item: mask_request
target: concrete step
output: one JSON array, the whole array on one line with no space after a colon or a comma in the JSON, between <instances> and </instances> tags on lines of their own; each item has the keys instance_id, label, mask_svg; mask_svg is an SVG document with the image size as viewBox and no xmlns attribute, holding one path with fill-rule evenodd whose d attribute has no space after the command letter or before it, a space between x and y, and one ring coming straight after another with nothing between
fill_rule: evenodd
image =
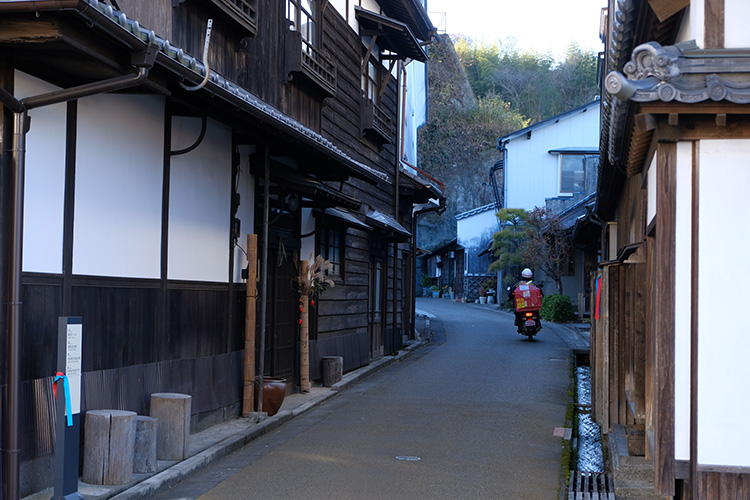
<instances>
[{"instance_id":1,"label":"concrete step","mask_svg":"<svg viewBox=\"0 0 750 500\"><path fill-rule=\"evenodd\" d=\"M655 494L653 488L653 481L632 480L620 480L614 479L614 490L617 499L638 500L663 500L664 497Z\"/></svg>"}]
</instances>

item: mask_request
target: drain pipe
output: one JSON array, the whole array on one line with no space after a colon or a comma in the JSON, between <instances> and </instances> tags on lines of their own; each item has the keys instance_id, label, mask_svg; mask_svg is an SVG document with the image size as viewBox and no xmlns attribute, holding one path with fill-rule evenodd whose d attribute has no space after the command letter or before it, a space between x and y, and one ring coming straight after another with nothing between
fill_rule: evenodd
<instances>
[{"instance_id":1,"label":"drain pipe","mask_svg":"<svg viewBox=\"0 0 750 500\"><path fill-rule=\"evenodd\" d=\"M20 349L22 282L24 187L26 136L30 126L28 110L45 106L71 101L79 98L137 86L146 81L149 69L153 66L158 50L157 45L149 44L144 51L132 54L132 64L138 68L137 74L123 76L39 95L18 100L4 88L0 87L0 99L5 107L14 113L13 143L11 153L12 198L9 271L8 292L8 341L7 380L8 384L6 401L7 417L4 439L4 458L5 498L15 500L19 498L19 458L20 452L19 433L20 411Z\"/></svg>"}]
</instances>

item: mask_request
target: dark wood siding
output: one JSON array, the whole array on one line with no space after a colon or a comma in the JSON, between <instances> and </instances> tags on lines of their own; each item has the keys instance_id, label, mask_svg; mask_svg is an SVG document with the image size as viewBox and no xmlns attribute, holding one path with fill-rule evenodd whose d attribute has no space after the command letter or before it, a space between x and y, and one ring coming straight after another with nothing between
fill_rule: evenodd
<instances>
[{"instance_id":1,"label":"dark wood siding","mask_svg":"<svg viewBox=\"0 0 750 500\"><path fill-rule=\"evenodd\" d=\"M226 284L171 282L168 286L168 311L162 311L159 306L160 283L155 280L133 280L121 278L108 278L76 277L72 291L72 315L82 317L84 326L84 371L93 371L179 359L204 357L227 353L241 349L244 312L244 287L238 284L230 294ZM56 365L57 319L61 314L63 296L60 277L53 275L25 275L23 318L22 356L35 359L35 363L23 363L22 380L31 380L50 376L50 369ZM161 334L159 325L165 314L169 318L167 331Z\"/></svg>"}]
</instances>

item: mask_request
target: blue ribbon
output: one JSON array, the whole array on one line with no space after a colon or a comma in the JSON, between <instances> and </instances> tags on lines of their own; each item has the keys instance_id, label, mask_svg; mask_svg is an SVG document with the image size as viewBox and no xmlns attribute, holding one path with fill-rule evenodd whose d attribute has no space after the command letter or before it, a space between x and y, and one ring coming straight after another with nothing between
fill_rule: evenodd
<instances>
[{"instance_id":1,"label":"blue ribbon","mask_svg":"<svg viewBox=\"0 0 750 500\"><path fill-rule=\"evenodd\" d=\"M70 398L70 393L68 377L64 374L58 372L54 379L54 383L56 384L58 380L62 379L64 387L64 394L66 411L67 421L67 426L73 426L72 416L72 412Z\"/></svg>"}]
</instances>

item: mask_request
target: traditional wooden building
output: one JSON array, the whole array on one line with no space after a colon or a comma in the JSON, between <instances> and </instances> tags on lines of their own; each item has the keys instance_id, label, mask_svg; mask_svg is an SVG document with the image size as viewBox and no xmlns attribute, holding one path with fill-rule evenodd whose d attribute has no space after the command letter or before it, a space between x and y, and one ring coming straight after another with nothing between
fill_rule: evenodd
<instances>
[{"instance_id":1,"label":"traditional wooden building","mask_svg":"<svg viewBox=\"0 0 750 500\"><path fill-rule=\"evenodd\" d=\"M596 206L580 231L601 234L602 259L592 300L598 304L592 330L592 367L595 416L610 443L615 471L615 491L619 497L694 499L750 498L750 438L746 431L749 403L746 380L750 380L750 343L740 315L750 296L742 284L750 275L750 265L739 254L747 245L746 189L750 186L750 106L750 33L745 26L750 19L750 7L744 0L610 0L603 34L606 38L605 91L603 95L600 174Z\"/></svg>"},{"instance_id":2,"label":"traditional wooden building","mask_svg":"<svg viewBox=\"0 0 750 500\"><path fill-rule=\"evenodd\" d=\"M5 499L50 485L49 460L54 447L52 385L56 365L58 316L79 316L84 320L81 411L109 407L147 413L151 392L191 393L194 431L241 412L246 321L246 289L258 290L257 333L265 332L265 352L255 355L265 374L285 377L292 392L300 383L299 295L295 282L301 260L320 254L335 264L329 277L337 284L315 302L310 337L310 376L318 378L317 360L324 355L343 355L345 370L362 366L375 357L397 351L413 330L412 207L443 198L438 184L422 175L413 164L420 91L424 91L425 47L435 33L421 0L335 1L319 0L115 0L0 1L0 87L3 148L0 167L0 285L9 308L0 311L3 409L1 419ZM247 284L242 272L248 268L247 234L259 234L260 282Z\"/></svg>"}]
</instances>

